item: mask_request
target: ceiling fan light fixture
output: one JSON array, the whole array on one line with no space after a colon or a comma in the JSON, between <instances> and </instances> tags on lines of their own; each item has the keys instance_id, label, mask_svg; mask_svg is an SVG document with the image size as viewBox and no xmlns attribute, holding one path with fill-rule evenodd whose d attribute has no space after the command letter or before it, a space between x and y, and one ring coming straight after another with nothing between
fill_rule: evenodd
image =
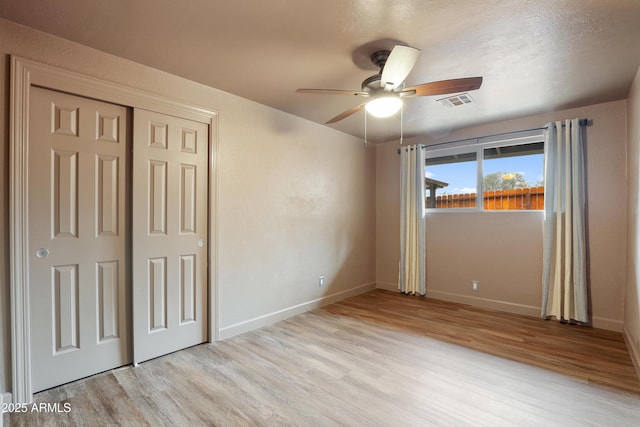
<instances>
[{"instance_id":1,"label":"ceiling fan light fixture","mask_svg":"<svg viewBox=\"0 0 640 427\"><path fill-rule=\"evenodd\" d=\"M366 111L372 115L376 117L381 118L389 117L397 113L400 109L402 105L402 101L398 97L392 96L384 96L372 100L367 103L365 107Z\"/></svg>"}]
</instances>

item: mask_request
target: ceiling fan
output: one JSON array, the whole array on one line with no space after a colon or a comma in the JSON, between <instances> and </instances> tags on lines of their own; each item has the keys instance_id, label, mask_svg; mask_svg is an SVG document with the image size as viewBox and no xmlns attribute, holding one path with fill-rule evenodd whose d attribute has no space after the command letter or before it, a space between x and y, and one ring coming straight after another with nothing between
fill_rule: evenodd
<instances>
[{"instance_id":1,"label":"ceiling fan","mask_svg":"<svg viewBox=\"0 0 640 427\"><path fill-rule=\"evenodd\" d=\"M297 89L296 93L324 94L335 95L347 95L368 98L368 100L331 118L326 124L336 123L356 113L364 108L370 113L378 117L387 117L396 113L401 107L402 103L401 99L419 96L429 96L472 91L480 88L483 78L477 77L461 78L431 82L409 87L404 87L404 81L414 66L420 51L412 47L401 45L396 45L390 50L380 50L373 53L370 58L374 65L379 67L380 72L363 80L360 91L332 89Z\"/></svg>"}]
</instances>

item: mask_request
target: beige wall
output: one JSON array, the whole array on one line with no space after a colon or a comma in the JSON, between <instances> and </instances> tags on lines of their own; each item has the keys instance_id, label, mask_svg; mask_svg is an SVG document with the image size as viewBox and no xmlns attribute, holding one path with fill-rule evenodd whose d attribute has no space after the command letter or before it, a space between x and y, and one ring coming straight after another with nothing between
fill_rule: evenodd
<instances>
[{"instance_id":1,"label":"beige wall","mask_svg":"<svg viewBox=\"0 0 640 427\"><path fill-rule=\"evenodd\" d=\"M542 212L492 212L480 213L438 212L427 215L427 287L429 296L528 314L538 315L541 301L542 229ZM539 115L463 129L436 139L415 138L404 143L433 143L539 127L552 120L578 117L593 119L593 125L587 129L587 166L589 209L588 215L591 270L591 289L594 325L621 331L626 271L626 183L625 179L626 159L626 100ZM378 286L391 289L397 287L399 239L398 184L399 166L398 143L378 145L377 170L377 258L376 270ZM471 292L471 280L479 280L480 292ZM464 114L463 110L451 110L457 114Z\"/></svg>"},{"instance_id":2,"label":"beige wall","mask_svg":"<svg viewBox=\"0 0 640 427\"><path fill-rule=\"evenodd\" d=\"M375 281L375 147L365 148L361 140L333 130L229 94L91 49L0 20L0 51L2 55L0 95L3 107L0 116L1 152L0 197L2 204L0 217L0 313L0 393L11 388L8 262L9 150L8 124L9 86L9 55L16 55L195 104L219 112L219 188L218 243L219 269L216 273L219 285L220 326L228 335L237 332L235 325L255 325L255 320L268 321L276 311L281 317L331 295L345 295ZM318 278L322 273L326 278L326 287L318 288Z\"/></svg>"},{"instance_id":3,"label":"beige wall","mask_svg":"<svg viewBox=\"0 0 640 427\"><path fill-rule=\"evenodd\" d=\"M627 251L627 275L625 299L624 321L625 335L639 375L640 375L640 196L640 85L640 67L629 93L627 114L628 120L628 150L627 154L628 194L628 205L627 214L628 218Z\"/></svg>"}]
</instances>

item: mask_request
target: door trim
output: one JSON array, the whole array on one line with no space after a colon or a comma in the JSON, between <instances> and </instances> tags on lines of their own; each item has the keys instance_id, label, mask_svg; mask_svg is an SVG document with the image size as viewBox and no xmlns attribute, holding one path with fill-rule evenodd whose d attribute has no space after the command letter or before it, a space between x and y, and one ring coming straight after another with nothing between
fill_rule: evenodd
<instances>
[{"instance_id":1,"label":"door trim","mask_svg":"<svg viewBox=\"0 0 640 427\"><path fill-rule=\"evenodd\" d=\"M12 55L11 62L10 107L10 277L11 303L12 393L13 403L30 403L33 399L31 376L30 322L28 235L28 155L29 99L31 86L38 86L134 108L141 108L204 123L209 126L209 142L208 175L209 179L208 292L208 327L209 341L219 340L218 273L218 242L217 238L218 216L218 183L217 174L218 144L218 112L194 106L162 96L21 58Z\"/></svg>"}]
</instances>

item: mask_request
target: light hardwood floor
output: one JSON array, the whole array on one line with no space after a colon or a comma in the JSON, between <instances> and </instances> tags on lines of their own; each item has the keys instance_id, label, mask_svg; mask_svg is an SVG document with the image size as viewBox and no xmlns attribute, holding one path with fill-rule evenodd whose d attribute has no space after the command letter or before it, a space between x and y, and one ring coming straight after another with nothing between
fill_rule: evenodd
<instances>
[{"instance_id":1,"label":"light hardwood floor","mask_svg":"<svg viewBox=\"0 0 640 427\"><path fill-rule=\"evenodd\" d=\"M71 411L65 414L37 413L11 415L11 425L147 425L390 426L640 426L640 385L620 334L474 308L468 306L376 290L225 341L193 347L132 367L125 367L37 394L36 401L70 403Z\"/></svg>"}]
</instances>

